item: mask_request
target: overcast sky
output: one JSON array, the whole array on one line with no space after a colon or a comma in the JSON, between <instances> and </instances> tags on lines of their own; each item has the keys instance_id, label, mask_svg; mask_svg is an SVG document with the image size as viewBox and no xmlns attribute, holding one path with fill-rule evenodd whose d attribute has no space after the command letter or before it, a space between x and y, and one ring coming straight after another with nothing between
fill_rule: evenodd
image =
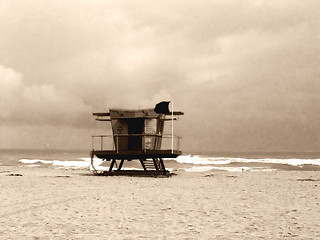
<instances>
[{"instance_id":1,"label":"overcast sky","mask_svg":"<svg viewBox=\"0 0 320 240\"><path fill-rule=\"evenodd\" d=\"M124 1L98 0L0 0L0 148L39 148L90 149L91 134L108 134L107 123L95 122L91 112L106 111L110 108L152 108L160 100L173 100L175 109L184 111L185 115L176 124L178 134L183 136L183 149L187 151L320 151L320 1L316 0L246 0L242 1L210 0L164 0L160 1L144 0Z\"/></svg>"}]
</instances>

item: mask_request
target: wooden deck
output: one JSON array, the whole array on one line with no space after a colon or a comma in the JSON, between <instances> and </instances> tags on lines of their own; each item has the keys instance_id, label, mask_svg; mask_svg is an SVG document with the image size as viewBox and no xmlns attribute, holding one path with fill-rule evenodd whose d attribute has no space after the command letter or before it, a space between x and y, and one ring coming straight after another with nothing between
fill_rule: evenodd
<instances>
[{"instance_id":1,"label":"wooden deck","mask_svg":"<svg viewBox=\"0 0 320 240\"><path fill-rule=\"evenodd\" d=\"M95 170L96 174L100 175L111 176L123 175L136 176L151 176L155 177L166 176L173 176L170 172L166 170L163 158L175 158L182 154L181 151L175 150L164 150L128 151L104 150L92 150L91 155L91 161L93 161L93 157L96 156L106 161L111 161L109 168L109 170L99 173ZM139 160L143 169L144 170L123 170L122 167L125 161L130 161L132 160Z\"/></svg>"},{"instance_id":2,"label":"wooden deck","mask_svg":"<svg viewBox=\"0 0 320 240\"><path fill-rule=\"evenodd\" d=\"M175 158L182 154L182 152L181 151L173 150L156 150L136 151L124 151L108 150L109 151L103 150L93 150L91 155L95 155L99 158L109 161L113 159L126 160L140 159L157 158Z\"/></svg>"}]
</instances>

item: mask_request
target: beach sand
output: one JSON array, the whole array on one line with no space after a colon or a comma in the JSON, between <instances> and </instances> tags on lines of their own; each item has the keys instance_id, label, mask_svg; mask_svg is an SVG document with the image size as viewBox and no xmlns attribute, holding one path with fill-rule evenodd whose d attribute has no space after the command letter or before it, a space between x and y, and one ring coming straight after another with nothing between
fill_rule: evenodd
<instances>
[{"instance_id":1,"label":"beach sand","mask_svg":"<svg viewBox=\"0 0 320 240\"><path fill-rule=\"evenodd\" d=\"M9 167L1 166L0 176L1 198L0 239L320 239L320 171L237 172L233 173L222 171L200 173L177 171L177 175L170 178L129 177L125 176L112 177L94 176L87 171L45 168Z\"/></svg>"}]
</instances>

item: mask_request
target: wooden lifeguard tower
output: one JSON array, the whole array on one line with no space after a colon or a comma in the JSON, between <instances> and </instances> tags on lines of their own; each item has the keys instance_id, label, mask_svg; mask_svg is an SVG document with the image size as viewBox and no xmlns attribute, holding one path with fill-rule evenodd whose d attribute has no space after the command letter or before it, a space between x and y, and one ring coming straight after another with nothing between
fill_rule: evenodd
<instances>
[{"instance_id":1,"label":"wooden lifeguard tower","mask_svg":"<svg viewBox=\"0 0 320 240\"><path fill-rule=\"evenodd\" d=\"M92 137L91 166L95 173L103 175L162 175L171 176L170 172L166 170L163 158L176 158L182 153L179 149L179 144L180 136L173 136L173 122L179 115L183 115L183 112L169 112L169 102L161 102L151 109L133 110L111 109L106 113L93 113L97 121L111 121L113 135L96 135ZM110 161L109 170L98 173L94 166L94 158L95 156L105 161ZM133 160L139 160L143 169L141 170L123 170L124 161L131 161ZM164 125L166 121L171 121L171 134L164 134ZM112 143L112 149L105 149L105 143L109 139ZM163 139L167 141L171 141L171 147L167 143L166 149L162 149ZM99 143L96 150L96 145L97 139Z\"/></svg>"}]
</instances>

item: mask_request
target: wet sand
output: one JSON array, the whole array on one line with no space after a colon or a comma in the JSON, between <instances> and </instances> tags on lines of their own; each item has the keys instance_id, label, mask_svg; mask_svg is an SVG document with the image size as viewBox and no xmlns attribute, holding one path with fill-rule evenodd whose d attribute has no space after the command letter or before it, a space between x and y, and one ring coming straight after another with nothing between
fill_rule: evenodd
<instances>
[{"instance_id":1,"label":"wet sand","mask_svg":"<svg viewBox=\"0 0 320 240\"><path fill-rule=\"evenodd\" d=\"M170 178L122 177L110 177L94 176L83 170L60 170L47 168L7 167L0 166L1 201L0 206L0 239L320 239L320 171L238 172L234 173L222 171L196 173L177 171L177 175Z\"/></svg>"}]
</instances>

